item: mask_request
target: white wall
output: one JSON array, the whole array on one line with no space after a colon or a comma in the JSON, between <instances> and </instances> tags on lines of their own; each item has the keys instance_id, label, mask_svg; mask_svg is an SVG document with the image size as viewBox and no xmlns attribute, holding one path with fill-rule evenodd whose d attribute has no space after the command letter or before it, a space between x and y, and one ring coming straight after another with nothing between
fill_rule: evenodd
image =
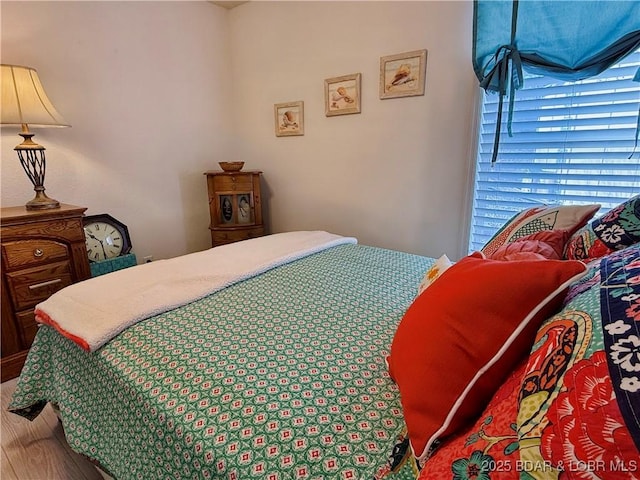
<instances>
[{"instance_id":1,"label":"white wall","mask_svg":"<svg viewBox=\"0 0 640 480\"><path fill-rule=\"evenodd\" d=\"M169 257L209 247L207 193L202 171L215 168L220 160L245 160L246 168L264 171L266 212L272 232L300 229L322 229L359 238L359 242L433 256L445 253L454 258L464 253L467 171L469 165L475 85L471 64L472 3L440 1L284 2L252 1L228 11L207 2L0 2L2 61L36 67L53 103L73 128L37 130L35 139L48 148L47 194L63 202L89 207L88 214L108 212L128 224L137 256ZM382 100L378 98L379 57L424 48L429 49L425 96ZM15 128L4 127L1 145L1 205L21 205L34 196L31 187L12 149L20 141ZM324 79L357 72L362 73L362 114L324 117ZM275 138L273 103L305 101L305 136Z\"/></svg>"},{"instance_id":2,"label":"white wall","mask_svg":"<svg viewBox=\"0 0 640 480\"><path fill-rule=\"evenodd\" d=\"M300 229L325 229L340 234L357 236L362 243L435 256L446 253L453 257L463 255L466 241L466 206L467 176L472 140L471 128L477 87L471 64L472 2L405 2L302 2L250 2L231 10L230 23L235 130L234 159L241 159L262 170L268 187L267 201L273 231ZM428 52L425 96L379 100L378 88L380 57L425 48ZM324 79L358 72L362 74L362 114L325 117ZM305 136L275 137L273 103L304 100Z\"/></svg>"},{"instance_id":3,"label":"white wall","mask_svg":"<svg viewBox=\"0 0 640 480\"><path fill-rule=\"evenodd\" d=\"M2 63L26 65L36 69L52 102L73 128L65 129L35 129L35 140L47 148L46 194L59 201L88 207L87 214L109 213L128 225L138 260L147 255L164 258L210 247L205 170L217 167L217 161L226 159L232 128L228 120L230 109L228 65L228 11L207 2L3 2L0 7L1 21ZM1 147L2 206L21 205L33 197L32 186L19 164L13 147L21 141L17 127L3 127Z\"/></svg>"}]
</instances>

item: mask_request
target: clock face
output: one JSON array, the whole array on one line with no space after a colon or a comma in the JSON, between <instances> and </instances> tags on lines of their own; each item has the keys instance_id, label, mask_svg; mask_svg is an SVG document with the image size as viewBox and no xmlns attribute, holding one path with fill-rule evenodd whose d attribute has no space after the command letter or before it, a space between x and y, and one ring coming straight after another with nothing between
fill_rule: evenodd
<instances>
[{"instance_id":1,"label":"clock face","mask_svg":"<svg viewBox=\"0 0 640 480\"><path fill-rule=\"evenodd\" d=\"M90 262L95 262L112 259L112 258L127 254L131 251L131 242L127 226L118 220L107 214L99 214L84 217L83 222L88 258Z\"/></svg>"},{"instance_id":2,"label":"clock face","mask_svg":"<svg viewBox=\"0 0 640 480\"><path fill-rule=\"evenodd\" d=\"M88 255L91 261L98 261L116 257L122 254L125 242L122 234L112 225L108 223L99 221L95 221L85 225L84 229Z\"/></svg>"}]
</instances>

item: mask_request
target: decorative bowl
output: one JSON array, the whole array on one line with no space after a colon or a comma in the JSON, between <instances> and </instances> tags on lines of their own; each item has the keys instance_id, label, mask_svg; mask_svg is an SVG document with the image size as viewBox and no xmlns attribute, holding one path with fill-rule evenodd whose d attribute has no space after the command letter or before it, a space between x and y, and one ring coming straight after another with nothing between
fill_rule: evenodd
<instances>
[{"instance_id":1,"label":"decorative bowl","mask_svg":"<svg viewBox=\"0 0 640 480\"><path fill-rule=\"evenodd\" d=\"M241 161L235 161L233 162L218 162L223 171L228 172L240 171L243 167L245 162Z\"/></svg>"}]
</instances>

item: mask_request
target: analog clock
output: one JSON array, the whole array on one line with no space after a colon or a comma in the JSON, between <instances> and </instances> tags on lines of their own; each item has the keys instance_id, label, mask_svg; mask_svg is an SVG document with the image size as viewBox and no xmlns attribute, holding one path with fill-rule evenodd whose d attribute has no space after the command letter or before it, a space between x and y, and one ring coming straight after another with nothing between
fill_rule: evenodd
<instances>
[{"instance_id":1,"label":"analog clock","mask_svg":"<svg viewBox=\"0 0 640 480\"><path fill-rule=\"evenodd\" d=\"M98 215L86 216L83 221L86 244L88 256L90 261L95 262L113 258L129 253L131 249L131 242L127 226L106 213Z\"/></svg>"}]
</instances>

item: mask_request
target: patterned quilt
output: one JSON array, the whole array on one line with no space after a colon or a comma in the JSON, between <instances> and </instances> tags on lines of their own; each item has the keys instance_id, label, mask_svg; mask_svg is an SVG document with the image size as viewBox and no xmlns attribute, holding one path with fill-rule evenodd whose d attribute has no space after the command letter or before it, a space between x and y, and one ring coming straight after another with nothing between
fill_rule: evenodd
<instances>
[{"instance_id":1,"label":"patterned quilt","mask_svg":"<svg viewBox=\"0 0 640 480\"><path fill-rule=\"evenodd\" d=\"M415 297L417 287L432 259L360 245L343 245L284 265L180 308L155 316L132 326L94 353L87 353L49 327L41 327L30 352L9 409L28 418L36 417L48 400L59 406L67 440L73 449L85 455L117 479L212 478L237 479L413 479L419 476L407 446L398 390L388 375L384 360L399 319Z\"/></svg>"}]
</instances>

